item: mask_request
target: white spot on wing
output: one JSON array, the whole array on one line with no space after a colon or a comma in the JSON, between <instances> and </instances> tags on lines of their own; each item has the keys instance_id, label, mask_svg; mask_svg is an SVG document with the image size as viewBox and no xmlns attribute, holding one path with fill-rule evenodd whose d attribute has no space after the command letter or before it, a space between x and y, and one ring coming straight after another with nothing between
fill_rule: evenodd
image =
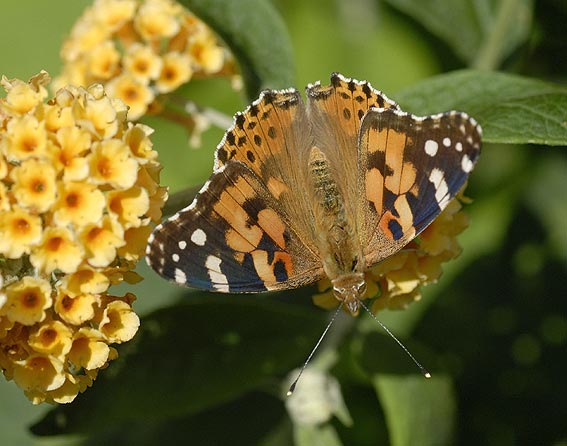
<instances>
[{"instance_id":1,"label":"white spot on wing","mask_svg":"<svg viewBox=\"0 0 567 446\"><path fill-rule=\"evenodd\" d=\"M425 143L424 149L427 154L432 157L436 155L438 150L438 144L436 141L432 140L427 140Z\"/></svg>"},{"instance_id":2,"label":"white spot on wing","mask_svg":"<svg viewBox=\"0 0 567 446\"><path fill-rule=\"evenodd\" d=\"M443 140L443 145L446 147L450 147L451 143L451 139L449 137L445 137Z\"/></svg>"},{"instance_id":3,"label":"white spot on wing","mask_svg":"<svg viewBox=\"0 0 567 446\"><path fill-rule=\"evenodd\" d=\"M472 161L467 154L464 154L461 163L461 167L464 172L469 173L471 172L474 166L473 162Z\"/></svg>"},{"instance_id":4,"label":"white spot on wing","mask_svg":"<svg viewBox=\"0 0 567 446\"><path fill-rule=\"evenodd\" d=\"M192 233L191 237L191 241L197 245L200 246L204 246L206 242L207 238L206 233L201 229L197 229Z\"/></svg>"},{"instance_id":5,"label":"white spot on wing","mask_svg":"<svg viewBox=\"0 0 567 446\"><path fill-rule=\"evenodd\" d=\"M222 261L221 259L213 255L209 255L206 260L205 267L207 268L209 277L214 289L220 292L229 292L229 289L227 277L223 274L220 268Z\"/></svg>"},{"instance_id":6,"label":"white spot on wing","mask_svg":"<svg viewBox=\"0 0 567 446\"><path fill-rule=\"evenodd\" d=\"M178 262L180 258L178 254L177 253L173 253L175 254L172 254L171 259L172 257L173 262Z\"/></svg>"},{"instance_id":7,"label":"white spot on wing","mask_svg":"<svg viewBox=\"0 0 567 446\"><path fill-rule=\"evenodd\" d=\"M462 152L463 148L462 144L461 142L457 142L455 146L455 148L458 152Z\"/></svg>"},{"instance_id":8,"label":"white spot on wing","mask_svg":"<svg viewBox=\"0 0 567 446\"><path fill-rule=\"evenodd\" d=\"M434 184L436 188L435 197L438 204L441 209L443 209L450 199L449 191L448 186L445 180L445 176L443 171L435 167L430 173L429 180Z\"/></svg>"},{"instance_id":9,"label":"white spot on wing","mask_svg":"<svg viewBox=\"0 0 567 446\"><path fill-rule=\"evenodd\" d=\"M180 284L186 284L186 275L181 269L177 268L175 270L174 281Z\"/></svg>"},{"instance_id":10,"label":"white spot on wing","mask_svg":"<svg viewBox=\"0 0 567 446\"><path fill-rule=\"evenodd\" d=\"M178 247L182 250L184 250L187 246L187 242L184 240L180 240L178 243Z\"/></svg>"}]
</instances>

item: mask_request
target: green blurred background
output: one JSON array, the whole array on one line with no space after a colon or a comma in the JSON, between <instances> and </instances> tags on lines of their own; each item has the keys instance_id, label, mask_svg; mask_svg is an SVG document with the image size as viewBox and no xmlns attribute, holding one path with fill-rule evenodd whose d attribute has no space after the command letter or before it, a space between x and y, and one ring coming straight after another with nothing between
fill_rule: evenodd
<instances>
[{"instance_id":1,"label":"green blurred background","mask_svg":"<svg viewBox=\"0 0 567 446\"><path fill-rule=\"evenodd\" d=\"M398 334L410 336L435 352L435 365L453 376L456 393L456 430L454 444L473 445L567 445L567 268L567 158L564 147L545 147L522 145L485 145L482 156L471 178L467 194L475 201L467 207L472 219L471 227L460 237L465 253L448 267L440 283L427 287L423 299L406 312L386 314L380 317ZM433 35L427 23L408 16L389 4L412 2L381 2L372 0L326 1L277 0L273 2L284 18L292 40L296 65L296 87L321 79L324 83L333 71L368 81L395 100L397 92L429 76L471 65L453 51L451 43ZM82 0L53 0L49 2L22 0L2 5L0 36L0 74L27 79L43 68L56 75L60 68L58 49L74 21L89 2ZM524 36L496 68L563 83L567 83L567 2L558 1L519 2L534 14ZM217 128L205 133L200 149L189 148L187 134L170 124L153 119L146 121L157 129L153 140L165 164L162 181L174 189L202 183L211 173L213 150L224 132ZM345 444L360 445L389 444L382 413L373 391L356 381L341 383L354 424L351 428L332 422ZM27 428L51 409L47 406L33 407L14 384L0 379L0 444L18 446L47 443L32 436ZM130 288L138 297L136 308L141 315L174 302L182 292L165 284L142 266L139 271L148 278L141 284ZM230 115L246 106L243 98L230 90L226 81L197 82L188 89L197 102L217 107ZM479 8L494 8L498 1L480 0L470 3ZM234 407L250 407L257 403L254 398ZM223 444L212 439L187 444ZM451 9L453 1L436 1ZM272 431L270 424L262 427L262 431Z\"/></svg>"}]
</instances>

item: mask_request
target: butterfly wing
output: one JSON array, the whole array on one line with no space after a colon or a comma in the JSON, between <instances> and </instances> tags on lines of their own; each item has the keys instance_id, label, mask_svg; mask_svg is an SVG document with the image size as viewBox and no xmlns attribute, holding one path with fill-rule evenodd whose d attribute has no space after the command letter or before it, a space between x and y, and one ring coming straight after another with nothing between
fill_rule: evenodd
<instances>
[{"instance_id":1,"label":"butterfly wing","mask_svg":"<svg viewBox=\"0 0 567 446\"><path fill-rule=\"evenodd\" d=\"M373 108L362 118L358 146L358 201L357 210L360 236L368 267L399 250L430 224L464 185L480 154L481 130L479 125L465 113L453 112L424 117L418 117L397 110Z\"/></svg>"},{"instance_id":2,"label":"butterfly wing","mask_svg":"<svg viewBox=\"0 0 567 446\"><path fill-rule=\"evenodd\" d=\"M192 204L156 228L149 240L146 258L150 266L165 278L183 285L219 292L258 292L299 287L320 279L324 274L318 258L291 227L286 217L278 213L278 203L262 181L245 165L237 161L230 161L215 172L199 193Z\"/></svg>"},{"instance_id":3,"label":"butterfly wing","mask_svg":"<svg viewBox=\"0 0 567 446\"><path fill-rule=\"evenodd\" d=\"M227 130L223 139L217 148L215 159L215 169L235 160L242 161L264 183L277 204L279 212L285 215L305 244L312 250L317 250L312 242L314 235L313 212L307 195L297 191L305 191L309 186L307 167L309 151L313 142L310 122L306 114L305 105L296 89L266 90L245 111L235 114L233 126Z\"/></svg>"}]
</instances>

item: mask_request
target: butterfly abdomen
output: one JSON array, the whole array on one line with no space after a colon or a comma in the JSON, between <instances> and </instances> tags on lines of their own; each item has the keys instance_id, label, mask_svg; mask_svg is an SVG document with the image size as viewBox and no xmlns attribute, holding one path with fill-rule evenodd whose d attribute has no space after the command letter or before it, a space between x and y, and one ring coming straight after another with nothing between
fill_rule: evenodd
<instances>
[{"instance_id":1,"label":"butterfly abdomen","mask_svg":"<svg viewBox=\"0 0 567 446\"><path fill-rule=\"evenodd\" d=\"M358 238L345 208L343 198L337 183L333 176L333 171L329 161L323 152L315 146L311 149L308 166L310 179L313 190L313 203L317 229L318 243L325 271L331 280L343 275L361 271L361 267Z\"/></svg>"},{"instance_id":2,"label":"butterfly abdomen","mask_svg":"<svg viewBox=\"0 0 567 446\"><path fill-rule=\"evenodd\" d=\"M340 219L344 219L344 208L338 188L337 184L332 176L329 162L323 152L318 147L313 147L309 159L309 171L312 185L315 193L316 199L325 215L334 216Z\"/></svg>"}]
</instances>

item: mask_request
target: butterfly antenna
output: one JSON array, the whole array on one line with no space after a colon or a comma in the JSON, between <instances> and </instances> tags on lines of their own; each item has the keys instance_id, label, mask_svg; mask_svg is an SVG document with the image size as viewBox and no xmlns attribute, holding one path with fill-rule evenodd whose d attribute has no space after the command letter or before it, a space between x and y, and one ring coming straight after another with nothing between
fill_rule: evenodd
<instances>
[{"instance_id":1,"label":"butterfly antenna","mask_svg":"<svg viewBox=\"0 0 567 446\"><path fill-rule=\"evenodd\" d=\"M333 315L319 339L304 363L298 375L289 388L287 395L289 397L294 393L296 386L299 380L311 359L325 337L328 331L338 315L343 305L342 301Z\"/></svg>"},{"instance_id":2,"label":"butterfly antenna","mask_svg":"<svg viewBox=\"0 0 567 446\"><path fill-rule=\"evenodd\" d=\"M360 304L381 327L385 331L404 351L412 360L417 366L422 374L425 378L429 378L432 376L427 369L421 365L400 340L373 314L362 300L360 300Z\"/></svg>"}]
</instances>

